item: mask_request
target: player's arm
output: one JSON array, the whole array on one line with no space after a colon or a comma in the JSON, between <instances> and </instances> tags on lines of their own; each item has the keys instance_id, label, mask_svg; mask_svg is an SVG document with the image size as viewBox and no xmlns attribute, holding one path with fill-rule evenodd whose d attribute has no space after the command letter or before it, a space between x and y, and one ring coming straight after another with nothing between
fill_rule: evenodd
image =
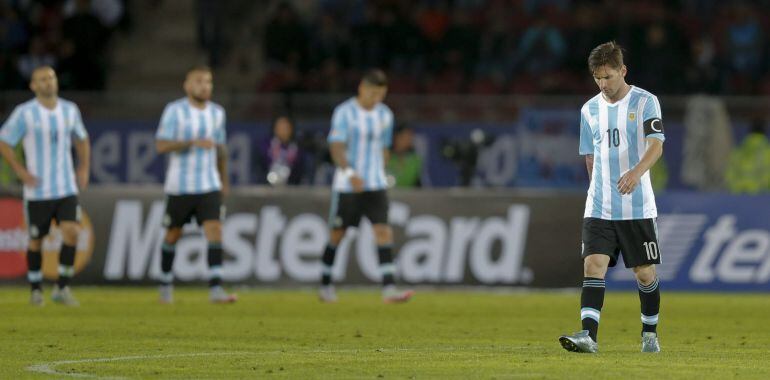
<instances>
[{"instance_id":1,"label":"player's arm","mask_svg":"<svg viewBox=\"0 0 770 380\"><path fill-rule=\"evenodd\" d=\"M621 194L629 194L634 191L639 182L641 177L655 164L662 155L663 151L663 144L664 138L662 120L658 117L654 117L646 120L643 124L646 144L646 149L644 154L639 163L621 177L618 182L618 189Z\"/></svg>"},{"instance_id":2,"label":"player's arm","mask_svg":"<svg viewBox=\"0 0 770 380\"><path fill-rule=\"evenodd\" d=\"M216 143L210 139L184 140L176 139L179 122L174 106L170 105L164 110L156 135L156 151L162 154L187 150L193 147L199 147L205 149L215 148Z\"/></svg>"},{"instance_id":3,"label":"player's arm","mask_svg":"<svg viewBox=\"0 0 770 380\"><path fill-rule=\"evenodd\" d=\"M161 154L173 152L178 151L183 151L188 149L192 147L198 147L203 149L207 149L214 148L215 144L213 140L209 139L199 139L195 140L182 141L168 140L156 140L156 150Z\"/></svg>"},{"instance_id":4,"label":"player's arm","mask_svg":"<svg viewBox=\"0 0 770 380\"><path fill-rule=\"evenodd\" d=\"M229 195L230 183L228 172L228 150L226 144L218 144L216 148L217 156L217 166L222 186L221 192L225 196Z\"/></svg>"},{"instance_id":5,"label":"player's arm","mask_svg":"<svg viewBox=\"0 0 770 380\"><path fill-rule=\"evenodd\" d=\"M329 144L330 155L335 166L341 169L342 173L347 177L351 185L355 191L363 191L363 181L355 171L349 164L347 158L347 140L348 136L347 129L347 121L342 110L336 109L332 117L332 121L331 130L327 140Z\"/></svg>"},{"instance_id":6,"label":"player's arm","mask_svg":"<svg viewBox=\"0 0 770 380\"><path fill-rule=\"evenodd\" d=\"M580 129L579 150L579 154L584 155L589 182L592 180L592 176L594 160L594 149L593 134L587 119L587 110L585 108L581 110Z\"/></svg>"},{"instance_id":7,"label":"player's arm","mask_svg":"<svg viewBox=\"0 0 770 380\"><path fill-rule=\"evenodd\" d=\"M588 178L590 182L592 179L592 174L594 162L594 155L592 154L589 154L585 155L585 161L588 174Z\"/></svg>"},{"instance_id":8,"label":"player's arm","mask_svg":"<svg viewBox=\"0 0 770 380\"><path fill-rule=\"evenodd\" d=\"M346 153L347 150L346 143L342 142L335 142L330 142L330 153L333 163L342 170L343 175L347 176L354 190L359 191L363 191L363 181L355 171L348 163Z\"/></svg>"},{"instance_id":9,"label":"player's arm","mask_svg":"<svg viewBox=\"0 0 770 380\"><path fill-rule=\"evenodd\" d=\"M17 107L5 123L0 130L0 155L9 165L17 176L26 186L31 187L37 186L38 179L29 173L24 166L17 159L13 148L21 141L26 132L26 127L21 115L21 110Z\"/></svg>"},{"instance_id":10,"label":"player's arm","mask_svg":"<svg viewBox=\"0 0 770 380\"><path fill-rule=\"evenodd\" d=\"M76 172L78 183L79 190L83 190L88 186L90 175L90 141L88 137L81 139L75 139L74 145L78 161L78 165Z\"/></svg>"},{"instance_id":11,"label":"player's arm","mask_svg":"<svg viewBox=\"0 0 770 380\"><path fill-rule=\"evenodd\" d=\"M90 177L90 142L89 137L84 125L81 114L79 109L75 105L73 122L72 137L77 157L78 165L76 172L76 176L79 190L84 190L88 185Z\"/></svg>"},{"instance_id":12,"label":"player's arm","mask_svg":"<svg viewBox=\"0 0 770 380\"><path fill-rule=\"evenodd\" d=\"M386 167L390 159L390 150L392 146L393 135L394 131L394 118L392 113L388 110L388 115L386 119L386 128L383 135L383 142L382 140L383 148L382 156L383 158L383 168Z\"/></svg>"},{"instance_id":13,"label":"player's arm","mask_svg":"<svg viewBox=\"0 0 770 380\"><path fill-rule=\"evenodd\" d=\"M2 157L9 165L17 176L26 186L33 187L37 186L37 178L30 174L22 164L17 159L13 149L9 144L4 141L0 140L0 154Z\"/></svg>"}]
</instances>

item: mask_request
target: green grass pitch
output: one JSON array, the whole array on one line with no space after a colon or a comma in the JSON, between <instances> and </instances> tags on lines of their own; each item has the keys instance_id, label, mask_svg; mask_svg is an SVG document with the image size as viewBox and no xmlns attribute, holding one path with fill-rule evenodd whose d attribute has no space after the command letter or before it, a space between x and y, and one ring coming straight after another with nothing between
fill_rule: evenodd
<instances>
[{"instance_id":1,"label":"green grass pitch","mask_svg":"<svg viewBox=\"0 0 770 380\"><path fill-rule=\"evenodd\" d=\"M583 379L675 379L679 378L770 379L770 296L763 294L663 293L660 332L662 354L640 354L638 297L636 293L607 293L599 336L600 352L597 356L565 352L556 341L559 334L579 330L579 293L573 292L494 293L471 291L422 291L407 305L383 305L376 290L341 290L339 304L319 304L312 290L242 290L237 305L208 305L205 288L177 288L175 305L158 305L155 288L85 287L74 289L83 306L69 309L49 302L50 289L46 289L47 305L39 309L27 305L28 290L23 287L1 287L0 292L0 379L36 378L291 378L376 379L380 378Z\"/></svg>"}]
</instances>

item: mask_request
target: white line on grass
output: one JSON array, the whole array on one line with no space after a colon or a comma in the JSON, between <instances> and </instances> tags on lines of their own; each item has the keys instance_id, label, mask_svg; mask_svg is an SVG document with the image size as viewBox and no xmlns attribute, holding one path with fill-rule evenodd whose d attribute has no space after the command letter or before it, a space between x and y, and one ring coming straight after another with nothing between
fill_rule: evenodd
<instances>
[{"instance_id":1,"label":"white line on grass","mask_svg":"<svg viewBox=\"0 0 770 380\"><path fill-rule=\"evenodd\" d=\"M396 352L413 352L418 353L453 352L473 350L482 351L494 351L503 352L509 350L518 350L534 348L529 346L460 346L456 347L438 347L426 349L406 348L370 348L301 350L280 350L256 352L237 352L201 353L124 356L108 358L92 358L88 359L55 361L31 365L25 368L29 371L44 374L77 378L84 378L106 380L125 380L125 377L106 377L85 373L59 371L54 367L70 364L98 363L139 360L153 360L171 358L209 356L262 355L299 354L327 354L356 353L366 351L375 351L383 353Z\"/></svg>"},{"instance_id":2,"label":"white line on grass","mask_svg":"<svg viewBox=\"0 0 770 380\"><path fill-rule=\"evenodd\" d=\"M121 361L142 360L149 360L184 357L211 356L219 356L240 355L253 354L246 352L225 352L221 353L199 353L177 354L155 355L149 355L129 356L106 358L96 358L76 360L66 360L37 364L27 367L28 371L59 376L66 376L80 378L113 379L126 379L121 377L104 377L85 373L67 372L58 371L53 367L69 364L96 363Z\"/></svg>"}]
</instances>

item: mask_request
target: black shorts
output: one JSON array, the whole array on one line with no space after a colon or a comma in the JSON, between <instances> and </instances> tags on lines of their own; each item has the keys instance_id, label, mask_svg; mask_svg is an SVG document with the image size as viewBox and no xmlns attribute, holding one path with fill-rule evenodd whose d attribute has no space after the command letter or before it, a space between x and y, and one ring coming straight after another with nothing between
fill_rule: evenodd
<instances>
[{"instance_id":1,"label":"black shorts","mask_svg":"<svg viewBox=\"0 0 770 380\"><path fill-rule=\"evenodd\" d=\"M366 217L372 224L388 224L389 201L385 190L377 191L366 191L358 193L333 193L332 197L329 222L330 228L334 229L345 228L353 226L358 226L362 217Z\"/></svg>"},{"instance_id":2,"label":"black shorts","mask_svg":"<svg viewBox=\"0 0 770 380\"><path fill-rule=\"evenodd\" d=\"M213 220L223 220L225 215L225 208L222 202L221 192L216 191L207 193L199 194L167 195L166 205L166 209L163 220L163 227L168 228L179 228L192 221L193 216L200 226L206 221Z\"/></svg>"},{"instance_id":3,"label":"black shorts","mask_svg":"<svg viewBox=\"0 0 770 380\"><path fill-rule=\"evenodd\" d=\"M603 254L610 257L610 267L617 265L618 255L622 255L624 263L627 268L651 264L660 264L661 260L657 232L657 227L654 219L622 220L613 221L594 218L585 218L583 222L582 237L583 246L582 251L582 258L592 254Z\"/></svg>"},{"instance_id":4,"label":"black shorts","mask_svg":"<svg viewBox=\"0 0 770 380\"><path fill-rule=\"evenodd\" d=\"M34 201L26 201L25 211L27 220L29 237L34 240L43 238L49 233L51 221L55 220L59 223L66 221L79 222L81 214L80 208L77 196L74 195L57 199Z\"/></svg>"}]
</instances>

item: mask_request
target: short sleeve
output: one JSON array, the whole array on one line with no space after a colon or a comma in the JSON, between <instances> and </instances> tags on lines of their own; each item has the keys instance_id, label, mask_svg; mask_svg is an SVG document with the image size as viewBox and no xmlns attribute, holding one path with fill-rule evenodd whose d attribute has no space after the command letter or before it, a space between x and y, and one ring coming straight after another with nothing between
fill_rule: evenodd
<instances>
[{"instance_id":1,"label":"short sleeve","mask_svg":"<svg viewBox=\"0 0 770 380\"><path fill-rule=\"evenodd\" d=\"M645 104L643 112L643 116L642 120L645 121L655 118L662 119L662 114L659 102L657 96L651 96Z\"/></svg>"},{"instance_id":2,"label":"short sleeve","mask_svg":"<svg viewBox=\"0 0 770 380\"><path fill-rule=\"evenodd\" d=\"M343 111L343 107L338 107L334 112L332 118L331 125L331 129L327 139L329 143L338 142L346 142L348 137L348 130L347 121Z\"/></svg>"},{"instance_id":3,"label":"short sleeve","mask_svg":"<svg viewBox=\"0 0 770 380\"><path fill-rule=\"evenodd\" d=\"M594 149L593 134L589 124L585 117L585 113L581 113L580 122L580 131L579 154L582 155L588 155L594 153Z\"/></svg>"},{"instance_id":4,"label":"short sleeve","mask_svg":"<svg viewBox=\"0 0 770 380\"><path fill-rule=\"evenodd\" d=\"M21 107L16 107L9 117L0 129L0 140L12 146L16 146L26 133L26 125L23 117Z\"/></svg>"},{"instance_id":5,"label":"short sleeve","mask_svg":"<svg viewBox=\"0 0 770 380\"><path fill-rule=\"evenodd\" d=\"M84 140L89 137L85 127L83 122L81 113L77 105L73 105L73 133L75 137L79 140Z\"/></svg>"},{"instance_id":6,"label":"short sleeve","mask_svg":"<svg viewBox=\"0 0 770 380\"><path fill-rule=\"evenodd\" d=\"M178 116L176 111L176 107L171 105L167 105L163 112L158 129L156 135L156 139L161 140L174 140L178 126Z\"/></svg>"},{"instance_id":7,"label":"short sleeve","mask_svg":"<svg viewBox=\"0 0 770 380\"><path fill-rule=\"evenodd\" d=\"M224 109L217 109L221 119L217 124L217 128L215 129L213 137L216 144L221 145L226 145L226 115Z\"/></svg>"},{"instance_id":8,"label":"short sleeve","mask_svg":"<svg viewBox=\"0 0 770 380\"><path fill-rule=\"evenodd\" d=\"M650 131L646 131L645 138L655 138L665 142L665 137L662 126L662 114L660 104L658 98L655 96L651 96L645 104L643 112L643 121L645 126L650 125L653 129ZM655 119L658 121L651 121Z\"/></svg>"},{"instance_id":9,"label":"short sleeve","mask_svg":"<svg viewBox=\"0 0 770 380\"><path fill-rule=\"evenodd\" d=\"M390 110L386 110L382 112L384 113L383 119L384 127L382 143L384 148L391 148L392 144L394 129L394 115Z\"/></svg>"}]
</instances>

